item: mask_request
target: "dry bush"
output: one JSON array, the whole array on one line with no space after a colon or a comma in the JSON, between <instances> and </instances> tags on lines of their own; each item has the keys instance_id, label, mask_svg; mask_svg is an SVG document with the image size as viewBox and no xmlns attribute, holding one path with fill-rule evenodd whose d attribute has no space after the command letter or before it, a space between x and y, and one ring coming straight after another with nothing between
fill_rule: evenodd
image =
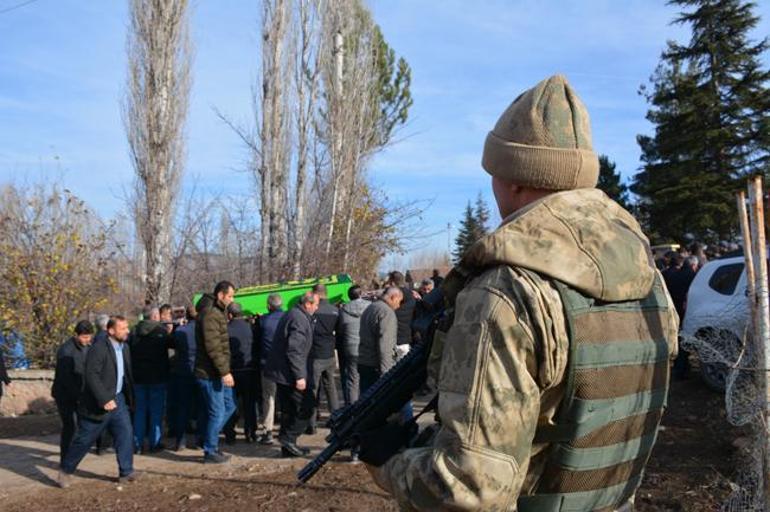
<instances>
[{"instance_id":1,"label":"dry bush","mask_svg":"<svg viewBox=\"0 0 770 512\"><path fill-rule=\"evenodd\" d=\"M109 250L108 231L88 209L82 201L67 191L52 187L19 188L9 185L0 190L0 327L4 332L15 331L23 336L28 357L34 362L43 366L53 365L56 348L70 332L75 322L106 306L108 297L116 291L116 282L109 270L109 263L113 255Z\"/></svg>"}]
</instances>

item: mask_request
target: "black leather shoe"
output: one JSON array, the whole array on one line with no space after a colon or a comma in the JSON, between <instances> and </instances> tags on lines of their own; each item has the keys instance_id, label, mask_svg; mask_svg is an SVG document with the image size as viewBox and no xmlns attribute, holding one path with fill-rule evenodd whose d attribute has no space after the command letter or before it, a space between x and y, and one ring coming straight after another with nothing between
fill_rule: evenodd
<instances>
[{"instance_id":1,"label":"black leather shoe","mask_svg":"<svg viewBox=\"0 0 770 512\"><path fill-rule=\"evenodd\" d=\"M308 435L315 435L317 431L316 427L314 426L308 426L305 431L305 434Z\"/></svg>"},{"instance_id":2,"label":"black leather shoe","mask_svg":"<svg viewBox=\"0 0 770 512\"><path fill-rule=\"evenodd\" d=\"M220 452L216 453L212 453L206 454L205 453L203 462L206 463L220 464L228 462L231 458L231 456Z\"/></svg>"},{"instance_id":3,"label":"black leather shoe","mask_svg":"<svg viewBox=\"0 0 770 512\"><path fill-rule=\"evenodd\" d=\"M281 455L284 457L302 457L307 456L310 452L309 448L300 447L293 443L284 443L281 448Z\"/></svg>"},{"instance_id":4,"label":"black leather shoe","mask_svg":"<svg viewBox=\"0 0 770 512\"><path fill-rule=\"evenodd\" d=\"M151 448L150 448L149 452L152 453L158 453L164 451L166 448L164 444L162 443L158 443L158 444Z\"/></svg>"}]
</instances>

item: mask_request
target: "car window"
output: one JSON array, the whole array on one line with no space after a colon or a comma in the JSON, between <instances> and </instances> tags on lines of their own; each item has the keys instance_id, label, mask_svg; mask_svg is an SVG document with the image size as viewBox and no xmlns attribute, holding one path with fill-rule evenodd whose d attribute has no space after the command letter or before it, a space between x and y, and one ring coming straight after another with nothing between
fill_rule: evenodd
<instances>
[{"instance_id":1,"label":"car window","mask_svg":"<svg viewBox=\"0 0 770 512\"><path fill-rule=\"evenodd\" d=\"M721 294L728 295L732 295L735 291L739 279L744 268L744 263L736 263L722 266L715 271L710 278L708 283L711 288Z\"/></svg>"}]
</instances>

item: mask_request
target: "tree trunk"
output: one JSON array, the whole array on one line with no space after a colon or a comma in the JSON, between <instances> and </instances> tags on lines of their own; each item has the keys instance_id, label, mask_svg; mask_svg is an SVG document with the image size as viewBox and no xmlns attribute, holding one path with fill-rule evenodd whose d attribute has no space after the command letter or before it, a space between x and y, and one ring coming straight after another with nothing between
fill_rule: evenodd
<instances>
[{"instance_id":1,"label":"tree trunk","mask_svg":"<svg viewBox=\"0 0 770 512\"><path fill-rule=\"evenodd\" d=\"M172 251L172 228L174 207L183 170L185 150L183 133L189 100L191 51L189 42L187 0L170 0L163 2L147 0L129 0L130 28L127 48L129 68L128 92L123 105L123 116L133 165L137 179L132 201L137 229L145 248L145 298L152 304L170 299L170 267Z\"/></svg>"}]
</instances>

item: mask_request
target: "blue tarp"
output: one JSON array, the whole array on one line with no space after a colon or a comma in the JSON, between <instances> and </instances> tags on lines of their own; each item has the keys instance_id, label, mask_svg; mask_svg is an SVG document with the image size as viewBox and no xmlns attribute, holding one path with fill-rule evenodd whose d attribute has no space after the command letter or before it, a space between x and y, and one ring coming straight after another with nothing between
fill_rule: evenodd
<instances>
[{"instance_id":1,"label":"blue tarp","mask_svg":"<svg viewBox=\"0 0 770 512\"><path fill-rule=\"evenodd\" d=\"M7 367L11 369L29 369L30 365L25 353L23 339L17 332L11 332L10 334L4 335L0 332L0 350L4 351L6 363Z\"/></svg>"}]
</instances>

